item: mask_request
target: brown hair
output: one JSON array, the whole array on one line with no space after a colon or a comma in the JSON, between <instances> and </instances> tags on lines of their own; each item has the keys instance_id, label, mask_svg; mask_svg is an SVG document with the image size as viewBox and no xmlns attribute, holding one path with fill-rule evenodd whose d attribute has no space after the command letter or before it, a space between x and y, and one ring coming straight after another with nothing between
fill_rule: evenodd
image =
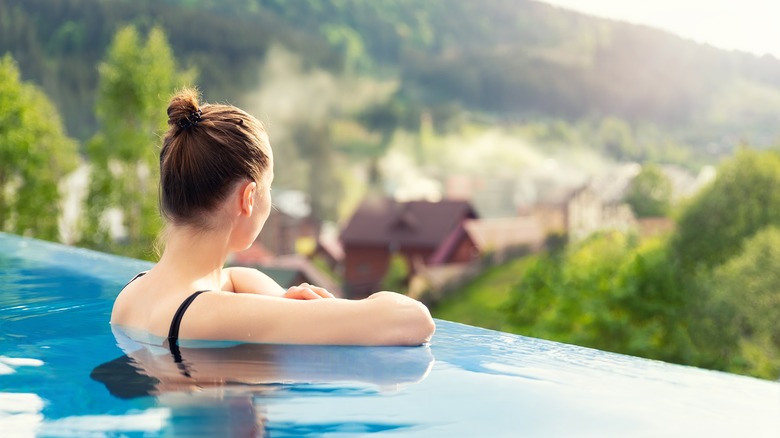
<instances>
[{"instance_id":1,"label":"brown hair","mask_svg":"<svg viewBox=\"0 0 780 438\"><path fill-rule=\"evenodd\" d=\"M230 105L207 104L199 105L197 90L183 89L173 96L167 109L169 130L164 135L162 149L160 153L160 207L162 216L174 224L191 225L201 228L209 228L208 213L226 198L233 185L242 180L251 180L260 183L270 164L270 149L264 127L257 119L240 109Z\"/></svg>"}]
</instances>

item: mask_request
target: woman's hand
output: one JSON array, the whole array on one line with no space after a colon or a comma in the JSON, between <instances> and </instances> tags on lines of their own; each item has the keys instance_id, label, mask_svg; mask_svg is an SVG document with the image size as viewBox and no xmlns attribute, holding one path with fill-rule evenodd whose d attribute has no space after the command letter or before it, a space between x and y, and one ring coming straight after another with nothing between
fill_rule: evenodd
<instances>
[{"instance_id":1,"label":"woman's hand","mask_svg":"<svg viewBox=\"0 0 780 438\"><path fill-rule=\"evenodd\" d=\"M334 295L323 288L311 285L307 283L302 283L301 285L289 287L285 293L284 292L283 298L303 300L307 300L325 298L334 298Z\"/></svg>"}]
</instances>

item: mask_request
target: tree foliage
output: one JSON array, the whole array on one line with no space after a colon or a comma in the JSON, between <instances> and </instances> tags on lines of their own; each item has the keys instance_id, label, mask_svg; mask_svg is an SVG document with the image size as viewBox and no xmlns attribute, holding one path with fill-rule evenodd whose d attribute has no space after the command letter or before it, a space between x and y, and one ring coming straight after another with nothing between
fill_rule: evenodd
<instances>
[{"instance_id":1,"label":"tree foliage","mask_svg":"<svg viewBox=\"0 0 780 438\"><path fill-rule=\"evenodd\" d=\"M636 159L639 155L634 139L634 135L632 131L632 127L624 120L614 116L604 118L600 123L596 135L598 147L609 155L623 159Z\"/></svg>"},{"instance_id":2,"label":"tree foliage","mask_svg":"<svg viewBox=\"0 0 780 438\"><path fill-rule=\"evenodd\" d=\"M775 150L759 151L743 148L732 158L722 164L713 183L701 191L682 212L678 220L678 229L672 241L672 245L684 269L694 271L700 267L710 269L725 262L741 250L743 242L768 225L780 225L780 181L780 152Z\"/></svg>"},{"instance_id":3,"label":"tree foliage","mask_svg":"<svg viewBox=\"0 0 780 438\"><path fill-rule=\"evenodd\" d=\"M144 41L135 27L127 26L118 31L99 70L100 78L96 112L101 128L88 144L87 149L91 165L91 175L81 244L102 250L131 256L149 258L148 252L161 227L158 211L158 188L159 170L158 157L159 139L167 124L166 107L168 97L179 87L192 82L195 73L177 71L172 51L162 30L154 27ZM112 230L107 214L112 209L120 212L125 235L123 242L118 242L116 233Z\"/></svg>"},{"instance_id":4,"label":"tree foliage","mask_svg":"<svg viewBox=\"0 0 780 438\"><path fill-rule=\"evenodd\" d=\"M519 333L612 351L652 358L684 362L691 361L691 343L685 321L677 317L687 305L687 298L668 259L666 248L660 241L651 241L641 244L629 236L619 233L610 233L597 236L553 254L542 256L528 268L523 277L513 288L507 306L511 321Z\"/></svg>"},{"instance_id":5,"label":"tree foliage","mask_svg":"<svg viewBox=\"0 0 780 438\"><path fill-rule=\"evenodd\" d=\"M613 116L634 128L645 121L704 153L730 151L734 145L730 138L747 138L757 145L770 145L777 137L775 120L780 102L780 61L718 50L690 42L657 30L585 16L538 2L522 0L487 0L477 3L467 0L387 0L298 1L264 0L73 0L58 3L47 0L0 0L0 52L12 51L28 76L43 86L60 108L71 108L65 115L69 130L80 138L88 138L96 124L89 110L95 96L95 65L117 28L128 21L146 30L155 23L164 26L178 55L188 64L199 67L202 88L210 95L238 103L258 79L258 66L272 44L279 44L300 55L309 67L321 67L335 73L358 73L399 80L401 94L422 112L438 107L457 107L509 121L552 118L570 120L608 119ZM665 148L666 143L650 145L621 141L621 126L606 126L607 138L595 144L627 158L652 157L654 148Z\"/></svg>"},{"instance_id":6,"label":"tree foliage","mask_svg":"<svg viewBox=\"0 0 780 438\"><path fill-rule=\"evenodd\" d=\"M707 309L707 321L702 336L706 336L706 344L711 346L710 358L719 366L736 372L774 379L780 377L780 327L777 323L780 317L780 227L771 226L763 229L747 240L738 254L714 269L712 274L704 284L709 293L706 303Z\"/></svg>"},{"instance_id":7,"label":"tree foliage","mask_svg":"<svg viewBox=\"0 0 780 438\"><path fill-rule=\"evenodd\" d=\"M335 159L331 143L331 135L328 126L321 122L314 122L310 124L302 123L296 125L294 131L294 143L300 155L308 157L308 165L305 175L296 175L296 179L307 182L305 189L309 195L312 209L312 216L321 220L337 220L339 201L342 194L342 187L338 178L340 164Z\"/></svg>"},{"instance_id":8,"label":"tree foliage","mask_svg":"<svg viewBox=\"0 0 780 438\"><path fill-rule=\"evenodd\" d=\"M70 172L75 169L78 162L76 142L66 135L58 112L42 91L30 84L21 81L18 67L9 54L0 59L0 230L50 240L59 240L59 221L62 208L58 184Z\"/></svg>"},{"instance_id":9,"label":"tree foliage","mask_svg":"<svg viewBox=\"0 0 780 438\"><path fill-rule=\"evenodd\" d=\"M637 240L621 234L600 235L537 258L513 289L506 310L516 332L636 355L774 379L780 374L780 333L775 324L780 317L780 279L777 268L780 262L780 198L774 189L780 182L780 154L774 150L760 152L744 148L719 167L717 179L683 208L676 231L666 240Z\"/></svg>"},{"instance_id":10,"label":"tree foliage","mask_svg":"<svg viewBox=\"0 0 780 438\"><path fill-rule=\"evenodd\" d=\"M383 290L393 291L403 293L405 292L408 286L409 278L409 266L406 257L401 254L396 252L391 255L387 271L384 276L380 287Z\"/></svg>"},{"instance_id":11,"label":"tree foliage","mask_svg":"<svg viewBox=\"0 0 780 438\"><path fill-rule=\"evenodd\" d=\"M629 186L624 200L629 204L637 217L658 217L667 215L671 206L672 190L672 185L669 179L660 168L652 164L645 164L638 175L633 179Z\"/></svg>"}]
</instances>

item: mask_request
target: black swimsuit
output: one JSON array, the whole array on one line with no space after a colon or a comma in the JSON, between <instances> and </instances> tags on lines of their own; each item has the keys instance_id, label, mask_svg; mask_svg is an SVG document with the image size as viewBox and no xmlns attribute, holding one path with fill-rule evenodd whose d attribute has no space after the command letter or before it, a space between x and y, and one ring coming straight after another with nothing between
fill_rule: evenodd
<instances>
[{"instance_id":1,"label":"black swimsuit","mask_svg":"<svg viewBox=\"0 0 780 438\"><path fill-rule=\"evenodd\" d=\"M178 339L181 321L187 309L198 295L209 291L205 290L201 290L194 293L184 300L175 313L170 326L167 339L168 347L177 363L181 363L182 361L181 353L178 344ZM146 274L146 272L141 272L128 282L129 284L138 278Z\"/></svg>"},{"instance_id":2,"label":"black swimsuit","mask_svg":"<svg viewBox=\"0 0 780 438\"><path fill-rule=\"evenodd\" d=\"M182 361L181 355L178 344L178 338L181 321L187 309L197 296L208 291L206 290L202 290L194 293L184 300L177 310L174 316L169 329L169 333L167 338L168 346L177 363Z\"/></svg>"}]
</instances>

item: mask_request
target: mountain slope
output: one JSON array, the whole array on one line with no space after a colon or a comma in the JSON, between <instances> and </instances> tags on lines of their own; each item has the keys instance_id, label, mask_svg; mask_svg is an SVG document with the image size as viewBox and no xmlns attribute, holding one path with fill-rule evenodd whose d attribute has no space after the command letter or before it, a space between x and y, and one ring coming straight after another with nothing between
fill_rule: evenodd
<instances>
[{"instance_id":1,"label":"mountain slope","mask_svg":"<svg viewBox=\"0 0 780 438\"><path fill-rule=\"evenodd\" d=\"M449 104L502 121L560 118L573 121L615 116L634 124L656 124L692 147L716 153L731 150L741 138L758 145L771 145L779 135L774 122L780 114L780 61L770 57L759 58L745 53L728 52L688 41L654 29L582 15L530 0L398 0L377 2L369 0L316 1L248 0L69 0L0 0L0 51L9 51L18 59L24 76L42 84L60 107L71 132L84 139L95 129L91 111L96 78L95 66L117 26L131 22L145 28L160 23L166 31L177 56L184 64L198 67L201 87L220 100L235 100L262 80L257 70L271 44L281 44L298 54L307 64L342 74L398 78L401 84L399 97L419 109Z\"/></svg>"}]
</instances>

